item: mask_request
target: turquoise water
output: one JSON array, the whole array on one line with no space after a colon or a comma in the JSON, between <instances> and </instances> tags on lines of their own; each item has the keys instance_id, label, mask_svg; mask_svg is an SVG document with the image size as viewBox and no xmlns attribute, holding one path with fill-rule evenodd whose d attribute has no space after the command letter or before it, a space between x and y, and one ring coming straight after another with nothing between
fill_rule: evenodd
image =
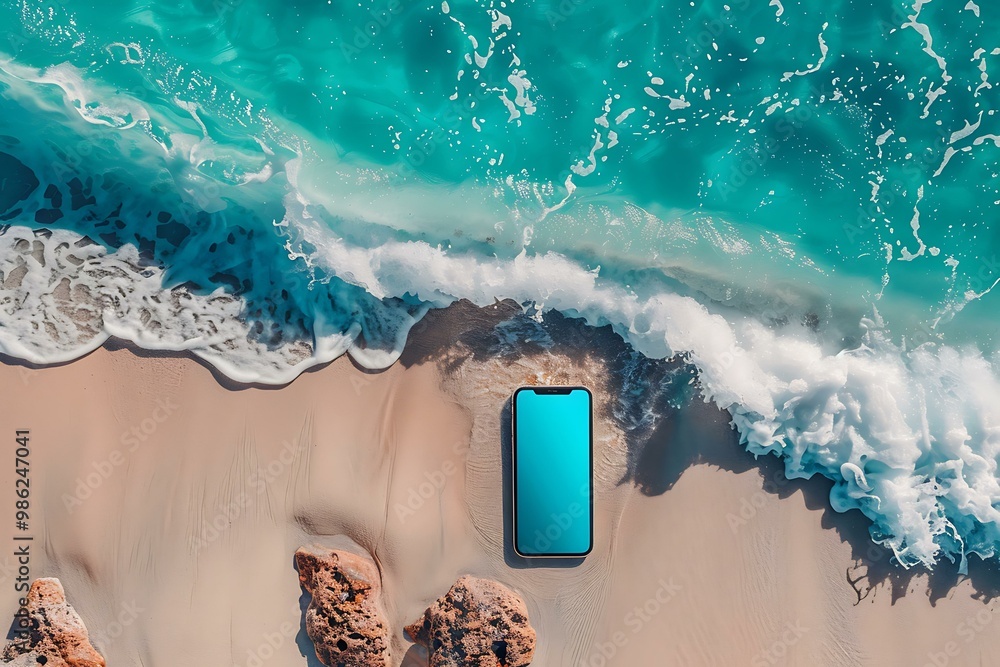
<instances>
[{"instance_id":1,"label":"turquoise water","mask_svg":"<svg viewBox=\"0 0 1000 667\"><path fill-rule=\"evenodd\" d=\"M238 381L280 383L345 352L371 368L394 362L412 325L427 310L464 297L485 305L500 297L609 325L648 357L685 353L698 370L702 395L730 412L750 452L781 456L790 477L826 476L836 482L830 499L836 509L858 508L871 519L873 539L893 549L902 566L995 557L1000 540L1000 420L994 285L1000 280L996 226L998 136L993 75L1000 56L1000 9L940 2L648 3L627 1L287 3L262 2L84 3L0 2L0 217L7 226L0 238L0 351L38 363L72 360L114 335L152 349L190 350Z\"/></svg>"}]
</instances>

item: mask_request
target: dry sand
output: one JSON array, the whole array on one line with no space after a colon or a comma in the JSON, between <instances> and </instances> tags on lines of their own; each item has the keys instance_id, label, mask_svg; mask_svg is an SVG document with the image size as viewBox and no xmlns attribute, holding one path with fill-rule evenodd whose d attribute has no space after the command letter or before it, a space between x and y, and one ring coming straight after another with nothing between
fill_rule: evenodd
<instances>
[{"instance_id":1,"label":"dry sand","mask_svg":"<svg viewBox=\"0 0 1000 667\"><path fill-rule=\"evenodd\" d=\"M8 516L0 565L0 614L11 619L16 609L14 542L14 431L31 431L31 577L58 576L110 666L181 667L317 665L302 625L303 598L291 556L302 543L336 545L348 536L372 553L382 569L396 665L420 666L422 654L401 631L464 572L494 578L521 592L539 637L535 663L544 667L702 665L1000 665L1000 623L993 624L997 574L979 566L970 578L902 572L868 541L860 516L835 514L826 507L824 483L787 482L773 462L756 462L740 448L720 411L698 402L665 420L641 451L621 432L600 399L595 426L597 488L594 553L583 561L531 563L516 558L509 549L508 397L517 385L539 382L588 384L601 396L609 381L600 356L544 352L501 358L480 352L466 334L488 325L491 314L454 308L418 331L403 360L383 373L364 373L345 357L280 389L232 387L190 358L105 348L66 366L38 370L0 364L0 432L10 450L0 486L0 516Z\"/></svg>"}]
</instances>

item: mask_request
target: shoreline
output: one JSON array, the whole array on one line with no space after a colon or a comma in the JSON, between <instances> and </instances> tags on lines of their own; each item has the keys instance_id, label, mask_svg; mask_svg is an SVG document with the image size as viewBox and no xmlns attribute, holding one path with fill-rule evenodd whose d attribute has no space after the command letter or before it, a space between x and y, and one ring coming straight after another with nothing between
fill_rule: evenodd
<instances>
[{"instance_id":1,"label":"shoreline","mask_svg":"<svg viewBox=\"0 0 1000 667\"><path fill-rule=\"evenodd\" d=\"M405 294L427 303L444 303L463 295L479 303L500 304L465 313L507 308L510 302L495 302L490 294L516 295L519 302L539 304L511 321L501 345L510 348L515 340L530 340L523 347L547 347L551 343L550 321L565 323L570 318L561 311L592 324L619 353L607 354L614 373L629 383L630 366L671 365L670 356L680 350L683 361L698 370L690 379L699 393L730 413L747 447L754 454L774 454L783 458L790 475L822 475L835 481L832 501L839 508L858 507L904 565L933 567L947 557L959 559L964 572L968 554L994 557L1000 544L1000 512L995 507L996 475L988 462L995 458L990 433L1000 427L1000 415L991 396L1000 391L992 365L979 351L942 345L896 346L877 313L851 326L856 335L841 338L837 330L804 313L803 320L789 312L741 312L723 303L709 303L640 280L634 286L606 283L558 254L520 255L497 275L487 265L452 265L462 278L454 290L411 264L415 258L398 247L373 274L373 294ZM250 303L217 290L208 296L182 288L165 293L155 269L142 270L134 247L126 244L109 257L96 245L81 245L89 261L75 255L77 245L65 229L44 243L19 226L12 242L11 302L19 304L1 346L28 359L66 359L74 351L92 350L111 333L151 348L183 349L195 353L229 377L248 382L287 382L308 368L321 367L340 354L367 368L383 368L404 351L404 333L417 323L414 306L382 303L363 313L364 324L338 310L352 300L331 305L338 313L309 322L296 320L299 332L288 339L282 333L281 320L245 309ZM654 403L662 392L639 387L631 395L647 403L634 410L627 431L650 426L665 407ZM954 484L927 485L942 465L968 473ZM131 277L115 289L100 281L109 269ZM54 265L83 263L67 277ZM548 275L554 280L544 288L527 276ZM379 287L376 278L385 272L398 284ZM76 305L68 294L87 294L86 303ZM965 437L969 447L952 447L953 437ZM682 379L683 369L664 369ZM420 280L406 284L403 274Z\"/></svg>"},{"instance_id":2,"label":"shoreline","mask_svg":"<svg viewBox=\"0 0 1000 667\"><path fill-rule=\"evenodd\" d=\"M124 346L100 349L70 364L38 369L2 363L0 373L10 420L32 430L38 533L31 577L58 576L109 664L250 664L268 636L282 638L266 665L314 665L301 622L303 600L291 561L295 549L310 542L331 546L344 535L366 548L378 561L391 602L394 664L416 667L421 659L401 630L462 573L494 578L522 594L538 636L537 665L649 664L670 655L678 664L924 664L939 652L953 665L1000 661L1000 641L976 615L993 620L999 588L989 567L964 578L945 570L929 575L868 557L867 523L830 509L828 481L783 481L777 460L755 460L738 443L725 414L695 398L651 425L643 445L613 417L614 349L597 329L577 340L570 325L550 349L531 347L498 353L487 333L505 310L444 309L418 331L400 362L381 372L364 372L343 357L280 388L225 387L197 361L172 354L138 353ZM596 552L574 568L519 562L507 553L504 404L512 385L547 381L589 384L604 398L595 403ZM71 512L65 502L82 480L90 492ZM0 612L13 618L12 594L0 597ZM13 471L7 471L0 493L12 497ZM123 439L136 427L138 444Z\"/></svg>"}]
</instances>

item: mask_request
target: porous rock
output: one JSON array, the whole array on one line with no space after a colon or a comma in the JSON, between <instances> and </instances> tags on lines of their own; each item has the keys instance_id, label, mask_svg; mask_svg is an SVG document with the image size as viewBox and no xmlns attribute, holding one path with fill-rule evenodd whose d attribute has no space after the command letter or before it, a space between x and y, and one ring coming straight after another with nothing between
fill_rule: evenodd
<instances>
[{"instance_id":1,"label":"porous rock","mask_svg":"<svg viewBox=\"0 0 1000 667\"><path fill-rule=\"evenodd\" d=\"M530 624L525 603L514 591L495 581L465 575L460 578L445 595L433 603L424 613L422 618L407 626L406 632L413 640L427 649L430 667L519 667L530 664L534 653L536 634Z\"/></svg>"},{"instance_id":2,"label":"porous rock","mask_svg":"<svg viewBox=\"0 0 1000 667\"><path fill-rule=\"evenodd\" d=\"M306 612L306 632L313 642L318 659L329 667L387 667L389 656L389 639L388 624L380 603L381 581L379 570L371 558L346 551L314 546L298 548L295 557L301 585L313 596Z\"/></svg>"},{"instance_id":3,"label":"porous rock","mask_svg":"<svg viewBox=\"0 0 1000 667\"><path fill-rule=\"evenodd\" d=\"M15 617L15 636L4 648L2 655L5 664L13 667L44 665L48 667L106 667L105 659L90 643L88 631L80 616L68 602L61 582L55 578L40 578L33 581L27 594L24 609L28 615ZM23 637L18 631L23 628L26 633Z\"/></svg>"}]
</instances>

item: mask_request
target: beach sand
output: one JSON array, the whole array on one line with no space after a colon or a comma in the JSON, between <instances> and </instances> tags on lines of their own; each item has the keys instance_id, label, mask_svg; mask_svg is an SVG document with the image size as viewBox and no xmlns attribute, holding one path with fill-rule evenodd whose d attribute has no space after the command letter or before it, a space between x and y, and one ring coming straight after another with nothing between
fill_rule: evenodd
<instances>
[{"instance_id":1,"label":"beach sand","mask_svg":"<svg viewBox=\"0 0 1000 667\"><path fill-rule=\"evenodd\" d=\"M612 415L613 384L600 345L532 347L513 355L494 354L485 342L494 323L510 314L503 305L481 310L460 303L418 325L400 362L380 373L365 372L344 357L279 389L235 386L185 355L148 353L112 344L68 365L33 370L11 361L0 366L0 423L9 451L0 486L0 514L9 518L0 565L0 614L12 619L17 605L13 534L33 535L30 577L57 576L110 666L177 667L318 665L301 622L306 601L294 570L293 554L301 544L339 545L348 537L372 553L382 571L395 665L420 666L424 655L401 631L465 572L498 580L522 594L539 637L534 664L549 667L621 665L1000 665L1000 623L993 623L998 589L996 570L973 564L971 577L903 571L869 541L863 516L830 511L823 481L786 481L775 461L756 461L741 448L724 412L696 400L660 419L651 438L637 444ZM509 548L509 396L519 384L582 383L595 389L596 547L584 561L526 563ZM28 532L13 529L16 429L30 429L31 518Z\"/></svg>"}]
</instances>

